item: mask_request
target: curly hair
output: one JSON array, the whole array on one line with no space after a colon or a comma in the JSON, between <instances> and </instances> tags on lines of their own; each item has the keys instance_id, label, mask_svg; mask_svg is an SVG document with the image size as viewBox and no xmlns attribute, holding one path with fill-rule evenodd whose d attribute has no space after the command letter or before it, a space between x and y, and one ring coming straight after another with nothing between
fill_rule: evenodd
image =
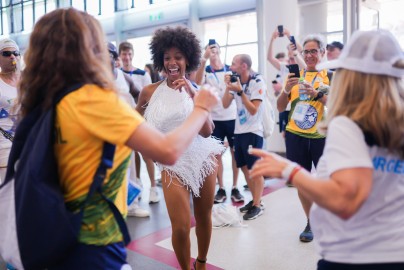
<instances>
[{"instance_id":1,"label":"curly hair","mask_svg":"<svg viewBox=\"0 0 404 270\"><path fill-rule=\"evenodd\" d=\"M154 34L150 43L150 47L154 68L161 72L164 68L164 53L169 49L174 47L180 50L184 55L187 60L188 64L186 68L186 72L190 72L196 70L200 63L201 53L200 42L197 38L195 34L185 27L179 26L174 28L170 27L162 28L157 30Z\"/></svg>"},{"instance_id":2,"label":"curly hair","mask_svg":"<svg viewBox=\"0 0 404 270\"><path fill-rule=\"evenodd\" d=\"M106 45L105 36L100 24L95 18L84 12L72 8L55 10L43 16L35 25L30 37L29 45L24 58L26 65L19 86L20 91L21 117L25 116L39 105L44 109L49 108L55 95L66 88L76 83L93 84L105 89L115 90L113 75L111 71L110 60Z\"/></svg>"}]
</instances>

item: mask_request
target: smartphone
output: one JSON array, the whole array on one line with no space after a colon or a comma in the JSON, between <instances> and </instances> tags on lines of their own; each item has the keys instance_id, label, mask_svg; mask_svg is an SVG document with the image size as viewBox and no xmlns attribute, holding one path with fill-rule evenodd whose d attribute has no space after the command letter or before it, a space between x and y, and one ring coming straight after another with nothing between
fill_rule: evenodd
<instances>
[{"instance_id":1,"label":"smartphone","mask_svg":"<svg viewBox=\"0 0 404 270\"><path fill-rule=\"evenodd\" d=\"M209 39L209 46L213 45L217 44L216 43L215 39Z\"/></svg>"},{"instance_id":2,"label":"smartphone","mask_svg":"<svg viewBox=\"0 0 404 270\"><path fill-rule=\"evenodd\" d=\"M293 45L294 43L295 48L296 46L296 42L294 36L290 36L290 41Z\"/></svg>"},{"instance_id":3,"label":"smartphone","mask_svg":"<svg viewBox=\"0 0 404 270\"><path fill-rule=\"evenodd\" d=\"M294 74L293 78L294 77L300 78L300 74L299 67L297 64L292 64L288 66L289 72L289 73L293 73Z\"/></svg>"},{"instance_id":4,"label":"smartphone","mask_svg":"<svg viewBox=\"0 0 404 270\"><path fill-rule=\"evenodd\" d=\"M279 37L283 37L284 36L283 29L283 25L278 25L278 27Z\"/></svg>"}]
</instances>

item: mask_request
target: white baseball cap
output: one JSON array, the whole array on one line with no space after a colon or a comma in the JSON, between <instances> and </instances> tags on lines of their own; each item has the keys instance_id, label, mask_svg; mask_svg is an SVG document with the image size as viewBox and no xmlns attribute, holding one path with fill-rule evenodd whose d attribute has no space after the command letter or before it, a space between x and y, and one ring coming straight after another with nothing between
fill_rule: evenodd
<instances>
[{"instance_id":1,"label":"white baseball cap","mask_svg":"<svg viewBox=\"0 0 404 270\"><path fill-rule=\"evenodd\" d=\"M357 31L353 34L344 48L339 58L331 61L321 63L317 65L317 70L342 68L359 72L380 75L386 75L400 78L404 76L404 54L402 49L396 39L389 31L383 30L378 30L374 31ZM396 65L401 61L401 65Z\"/></svg>"},{"instance_id":2,"label":"white baseball cap","mask_svg":"<svg viewBox=\"0 0 404 270\"><path fill-rule=\"evenodd\" d=\"M0 40L0 51L1 51L6 48L13 48L18 51L19 51L19 48L17 44L14 40L7 38L5 38Z\"/></svg>"}]
</instances>

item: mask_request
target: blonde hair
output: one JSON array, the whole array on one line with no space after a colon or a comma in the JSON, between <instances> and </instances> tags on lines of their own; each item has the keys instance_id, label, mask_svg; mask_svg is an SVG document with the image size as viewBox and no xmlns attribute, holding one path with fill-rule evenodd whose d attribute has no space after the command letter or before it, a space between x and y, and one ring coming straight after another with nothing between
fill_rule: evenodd
<instances>
[{"instance_id":1,"label":"blonde hair","mask_svg":"<svg viewBox=\"0 0 404 270\"><path fill-rule=\"evenodd\" d=\"M322 126L323 130L326 130L329 123L337 116L346 116L358 124L364 132L367 132L372 134L377 144L381 147L387 148L390 152L398 154L404 158L404 87L401 79L383 75L368 74L344 69L339 69L334 76L327 105L329 109L326 121Z\"/></svg>"}]
</instances>

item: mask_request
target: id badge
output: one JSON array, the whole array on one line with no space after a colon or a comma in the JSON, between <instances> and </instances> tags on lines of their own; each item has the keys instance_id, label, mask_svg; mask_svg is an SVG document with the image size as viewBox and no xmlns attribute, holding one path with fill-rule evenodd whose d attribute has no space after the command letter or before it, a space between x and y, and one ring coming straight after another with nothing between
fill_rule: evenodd
<instances>
[{"instance_id":1,"label":"id badge","mask_svg":"<svg viewBox=\"0 0 404 270\"><path fill-rule=\"evenodd\" d=\"M239 121L240 125L243 125L247 120L247 118L246 113L244 109L241 109L238 113L239 117Z\"/></svg>"},{"instance_id":2,"label":"id badge","mask_svg":"<svg viewBox=\"0 0 404 270\"><path fill-rule=\"evenodd\" d=\"M292 118L293 120L301 122L302 121L304 121L304 119L308 110L309 110L310 105L302 102L301 102L297 104L293 113Z\"/></svg>"}]
</instances>

